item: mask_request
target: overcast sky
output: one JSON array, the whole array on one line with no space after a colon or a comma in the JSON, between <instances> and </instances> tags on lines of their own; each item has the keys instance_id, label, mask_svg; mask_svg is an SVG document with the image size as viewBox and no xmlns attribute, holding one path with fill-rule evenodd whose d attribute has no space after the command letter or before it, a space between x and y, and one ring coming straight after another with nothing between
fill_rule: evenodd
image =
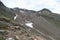
<instances>
[{"instance_id":1,"label":"overcast sky","mask_svg":"<svg viewBox=\"0 0 60 40\"><path fill-rule=\"evenodd\" d=\"M60 15L60 0L1 0L5 5L6 6L12 8L16 7L23 8L31 10L36 10L36 11L40 10L44 8L47 8L56 13L59 13Z\"/></svg>"}]
</instances>

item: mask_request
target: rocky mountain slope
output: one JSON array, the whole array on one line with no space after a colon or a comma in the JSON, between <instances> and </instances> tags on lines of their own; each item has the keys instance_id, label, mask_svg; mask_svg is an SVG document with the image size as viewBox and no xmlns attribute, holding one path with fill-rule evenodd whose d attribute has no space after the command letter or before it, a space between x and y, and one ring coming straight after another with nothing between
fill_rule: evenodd
<instances>
[{"instance_id":1,"label":"rocky mountain slope","mask_svg":"<svg viewBox=\"0 0 60 40\"><path fill-rule=\"evenodd\" d=\"M15 40L33 40L36 39L36 40L60 40L60 14L56 14L56 13L51 12L51 11L45 8L39 11L27 10L27 9L20 9L20 8L9 8L5 6L0 0L0 38L1 40L5 40L5 39L7 40L12 37L13 39L15 39ZM32 23L33 28L28 27L27 25L24 25L29 22L29 23ZM14 20L15 15L16 16L16 19ZM3 39L3 38L5 38ZM17 15L17 16L16 16ZM4 36L3 36L4 35Z\"/></svg>"}]
</instances>

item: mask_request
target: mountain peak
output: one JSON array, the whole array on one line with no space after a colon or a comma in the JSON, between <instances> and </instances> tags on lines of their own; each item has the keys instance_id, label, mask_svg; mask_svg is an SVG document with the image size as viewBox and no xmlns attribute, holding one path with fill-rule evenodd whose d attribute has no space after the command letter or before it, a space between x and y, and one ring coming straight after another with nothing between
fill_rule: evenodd
<instances>
[{"instance_id":1,"label":"mountain peak","mask_svg":"<svg viewBox=\"0 0 60 40\"><path fill-rule=\"evenodd\" d=\"M52 13L49 9L45 8L39 11L40 12L47 12Z\"/></svg>"}]
</instances>

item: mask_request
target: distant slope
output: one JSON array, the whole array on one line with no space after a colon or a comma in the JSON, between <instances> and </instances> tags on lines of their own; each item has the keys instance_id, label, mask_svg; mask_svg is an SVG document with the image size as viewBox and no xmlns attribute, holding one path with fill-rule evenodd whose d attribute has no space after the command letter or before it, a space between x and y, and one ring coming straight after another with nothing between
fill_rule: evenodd
<instances>
[{"instance_id":1,"label":"distant slope","mask_svg":"<svg viewBox=\"0 0 60 40\"><path fill-rule=\"evenodd\" d=\"M43 17L47 20L51 22L53 22L53 24L54 24L58 27L60 27L60 14L57 14L50 11L45 11L44 10L44 9L38 14ZM44 11L44 13L42 12Z\"/></svg>"},{"instance_id":2,"label":"distant slope","mask_svg":"<svg viewBox=\"0 0 60 40\"><path fill-rule=\"evenodd\" d=\"M41 31L46 34L49 35L50 35L58 40L60 40L60 35L59 37L60 33L59 30L60 32L60 14L58 14L54 13L49 10L45 8L41 10L36 12L36 11L29 10L27 11L23 9L22 8L22 13L21 10L17 12L19 13L17 18L16 21L20 23L20 22L23 23L24 23L25 20L32 21L35 28L39 30L40 31ZM21 18L23 19L20 19Z\"/></svg>"}]
</instances>

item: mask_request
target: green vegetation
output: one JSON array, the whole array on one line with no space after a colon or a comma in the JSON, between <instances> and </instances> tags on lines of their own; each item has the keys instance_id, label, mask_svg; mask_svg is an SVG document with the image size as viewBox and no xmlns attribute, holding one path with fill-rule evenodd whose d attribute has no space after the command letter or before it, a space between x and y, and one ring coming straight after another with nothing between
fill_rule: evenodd
<instances>
[{"instance_id":1,"label":"green vegetation","mask_svg":"<svg viewBox=\"0 0 60 40\"><path fill-rule=\"evenodd\" d=\"M0 16L4 16L9 18L12 19L13 19L13 18L15 15L13 11L10 11L12 10L4 6L2 6L3 4L1 2L2 5L0 5Z\"/></svg>"},{"instance_id":2,"label":"green vegetation","mask_svg":"<svg viewBox=\"0 0 60 40\"><path fill-rule=\"evenodd\" d=\"M10 24L14 26L20 25L18 23L13 20L10 19L6 17L0 17L0 29L8 29L9 26L7 25L11 25Z\"/></svg>"},{"instance_id":3,"label":"green vegetation","mask_svg":"<svg viewBox=\"0 0 60 40\"><path fill-rule=\"evenodd\" d=\"M6 40L4 38L0 38L0 40Z\"/></svg>"},{"instance_id":4,"label":"green vegetation","mask_svg":"<svg viewBox=\"0 0 60 40\"><path fill-rule=\"evenodd\" d=\"M0 29L8 29L9 26L7 24L3 23L0 22Z\"/></svg>"},{"instance_id":5,"label":"green vegetation","mask_svg":"<svg viewBox=\"0 0 60 40\"><path fill-rule=\"evenodd\" d=\"M5 40L5 37L4 39L2 35L0 35L0 40Z\"/></svg>"}]
</instances>

